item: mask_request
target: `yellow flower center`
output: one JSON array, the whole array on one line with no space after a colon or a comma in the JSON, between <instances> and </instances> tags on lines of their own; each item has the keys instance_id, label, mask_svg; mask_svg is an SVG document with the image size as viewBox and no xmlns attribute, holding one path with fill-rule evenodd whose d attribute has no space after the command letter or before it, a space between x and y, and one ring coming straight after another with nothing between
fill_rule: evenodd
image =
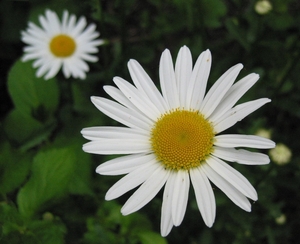
<instances>
[{"instance_id":1,"label":"yellow flower center","mask_svg":"<svg viewBox=\"0 0 300 244\"><path fill-rule=\"evenodd\" d=\"M180 110L175 110L162 116L155 124L151 132L151 141L152 149L158 160L167 168L175 170L180 170L182 169L187 170L191 168L199 166L208 156L213 150L213 144L214 132L211 123L204 118L202 114L194 111Z\"/></svg>"},{"instance_id":2,"label":"yellow flower center","mask_svg":"<svg viewBox=\"0 0 300 244\"><path fill-rule=\"evenodd\" d=\"M67 35L61 34L56 36L51 40L50 45L50 49L51 51L56 57L63 58L71 56L74 52L76 48L76 44L74 40L74 39Z\"/></svg>"}]
</instances>

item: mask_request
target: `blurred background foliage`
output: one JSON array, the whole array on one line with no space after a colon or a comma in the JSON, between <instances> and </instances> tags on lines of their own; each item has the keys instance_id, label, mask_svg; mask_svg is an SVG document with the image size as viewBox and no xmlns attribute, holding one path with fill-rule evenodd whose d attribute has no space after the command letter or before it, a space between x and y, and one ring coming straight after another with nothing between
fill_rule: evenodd
<instances>
[{"instance_id":1,"label":"blurred background foliage","mask_svg":"<svg viewBox=\"0 0 300 244\"><path fill-rule=\"evenodd\" d=\"M300 40L300 0L164 0L84 0L2 0L0 4L0 123L0 243L41 243L45 244L74 243L88 244L99 243L161 244L168 243L232 243L236 244L255 243L295 243L299 242L300 216L300 152L299 148L300 90ZM264 151L271 155L271 164L263 166L250 166L231 164L249 179L258 191L259 200L253 204L252 213L247 213L237 207L218 189L214 187L217 203L217 216L213 228L207 228L201 219L192 190L185 219L179 228L174 228L166 239L159 235L161 199L161 193L139 212L125 217L120 214L120 208L131 193L113 201L105 202L104 197L107 190L119 177L100 176L95 173L95 167L112 157L86 154L81 150L82 144L86 142L79 133L83 127L117 124L96 110L90 101L90 95L105 96L101 86L112 83L112 78L118 75L130 81L126 63L130 58L137 59L158 85L158 65L161 52L166 48L170 48L174 59L181 45L186 45L191 49L194 61L203 50L208 48L212 51L213 61L209 85L230 67L240 62L245 65L240 77L256 71L261 77L258 83L243 97L243 101L264 97L270 97L273 101L238 124L229 132L250 134L263 133L285 146L272 152ZM20 31L26 29L28 20L38 24L38 16L44 13L47 8L57 12L60 17L64 9L97 24L97 28L107 43L99 48L99 62L91 64L86 80L65 79L61 73L49 81L37 78L30 62L22 63L20 59L24 45L20 40Z\"/></svg>"}]
</instances>

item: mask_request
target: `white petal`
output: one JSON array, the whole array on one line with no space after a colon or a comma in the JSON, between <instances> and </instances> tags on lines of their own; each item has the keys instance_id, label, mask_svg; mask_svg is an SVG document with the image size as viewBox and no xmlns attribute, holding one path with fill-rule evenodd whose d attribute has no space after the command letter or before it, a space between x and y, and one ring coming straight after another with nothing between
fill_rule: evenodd
<instances>
[{"instance_id":1,"label":"white petal","mask_svg":"<svg viewBox=\"0 0 300 244\"><path fill-rule=\"evenodd\" d=\"M91 127L82 129L81 133L83 137L89 140L100 140L104 138L119 139L131 139L148 140L149 136L149 135L144 133L144 131L139 130L131 128L124 127L108 126L101 126L99 127Z\"/></svg>"},{"instance_id":2,"label":"white petal","mask_svg":"<svg viewBox=\"0 0 300 244\"><path fill-rule=\"evenodd\" d=\"M237 64L225 72L214 84L210 89L206 95L200 108L200 110L205 116L205 118L208 118L219 104L222 99L226 93L230 88L231 87L243 66L242 64Z\"/></svg>"},{"instance_id":3,"label":"white petal","mask_svg":"<svg viewBox=\"0 0 300 244\"><path fill-rule=\"evenodd\" d=\"M71 16L70 14L69 20L66 27L66 33L69 34L70 34L73 29L75 28L76 21L76 17L73 13Z\"/></svg>"},{"instance_id":4,"label":"white petal","mask_svg":"<svg viewBox=\"0 0 300 244\"><path fill-rule=\"evenodd\" d=\"M159 74L161 87L163 96L168 104L169 105L169 109L172 109L180 107L179 97L178 93L178 89L176 83L176 79L173 64L171 55L169 50L167 48L162 54L160 61L159 68Z\"/></svg>"},{"instance_id":5,"label":"white petal","mask_svg":"<svg viewBox=\"0 0 300 244\"><path fill-rule=\"evenodd\" d=\"M78 46L78 48L76 50L77 55L82 55L82 53L96 53L98 52L98 48L93 46L94 45L89 45L91 44L86 42L82 43L77 42Z\"/></svg>"},{"instance_id":6,"label":"white petal","mask_svg":"<svg viewBox=\"0 0 300 244\"><path fill-rule=\"evenodd\" d=\"M164 168L160 166L155 170L152 174L134 193L127 201L124 205L121 210L122 215L127 215L136 211L137 211L144 206L155 197L155 196L160 190L163 186L168 178L169 174L169 171L165 170Z\"/></svg>"},{"instance_id":7,"label":"white petal","mask_svg":"<svg viewBox=\"0 0 300 244\"><path fill-rule=\"evenodd\" d=\"M33 62L33 67L36 68L45 64L45 63L49 63L49 58L47 57L41 57L39 58Z\"/></svg>"},{"instance_id":8,"label":"white petal","mask_svg":"<svg viewBox=\"0 0 300 244\"><path fill-rule=\"evenodd\" d=\"M66 33L67 29L67 23L69 15L69 13L66 9L65 11L64 9L63 14L61 26L62 33Z\"/></svg>"},{"instance_id":9,"label":"white petal","mask_svg":"<svg viewBox=\"0 0 300 244\"><path fill-rule=\"evenodd\" d=\"M240 192L228 182L219 175L207 164L203 164L202 169L205 173L209 179L215 185L222 191L238 206L249 213L251 210L251 205L248 199Z\"/></svg>"},{"instance_id":10,"label":"white petal","mask_svg":"<svg viewBox=\"0 0 300 244\"><path fill-rule=\"evenodd\" d=\"M184 107L186 99L187 92L188 86L192 72L193 65L191 52L190 51L186 46L183 46L180 50L177 57L175 65L175 72L178 90L179 94L179 98L181 106L182 107Z\"/></svg>"},{"instance_id":11,"label":"white petal","mask_svg":"<svg viewBox=\"0 0 300 244\"><path fill-rule=\"evenodd\" d=\"M176 172L176 174L173 187L172 202L172 214L173 224L178 227L181 223L184 217L186 210L188 199L189 189L190 183L188 171L182 170L180 170Z\"/></svg>"},{"instance_id":12,"label":"white petal","mask_svg":"<svg viewBox=\"0 0 300 244\"><path fill-rule=\"evenodd\" d=\"M268 139L261 137L253 135L247 135L231 134L227 134L225 135L219 135L214 137L215 140L214 145L227 148L240 147L246 147L262 149L266 149L273 148L275 147L275 143L272 141Z\"/></svg>"},{"instance_id":13,"label":"white petal","mask_svg":"<svg viewBox=\"0 0 300 244\"><path fill-rule=\"evenodd\" d=\"M138 89L140 91L144 93L155 105L160 112L160 113L164 113L168 108L166 103L162 96L155 85L151 79L139 63L135 60L131 59L128 63L128 68L132 79L135 85Z\"/></svg>"},{"instance_id":14,"label":"white petal","mask_svg":"<svg viewBox=\"0 0 300 244\"><path fill-rule=\"evenodd\" d=\"M241 163L239 164L254 165L262 165L267 164L271 161L267 155L260 153L247 151L247 150L230 148L214 147L214 151L211 153L215 156L218 157L227 161Z\"/></svg>"},{"instance_id":15,"label":"white petal","mask_svg":"<svg viewBox=\"0 0 300 244\"><path fill-rule=\"evenodd\" d=\"M209 50L206 50L200 54L196 62L193 70L191 76L188 88L187 87L186 104L186 108L188 109L192 109L199 110L203 100L206 88L211 66L212 60L211 54Z\"/></svg>"},{"instance_id":16,"label":"white petal","mask_svg":"<svg viewBox=\"0 0 300 244\"><path fill-rule=\"evenodd\" d=\"M119 103L125 106L126 107L131 109L135 111L144 117L144 116L140 111L140 110L135 107L134 104L131 103L119 89L113 86L105 85L103 88L108 95L110 96Z\"/></svg>"},{"instance_id":17,"label":"white petal","mask_svg":"<svg viewBox=\"0 0 300 244\"><path fill-rule=\"evenodd\" d=\"M88 28L77 37L77 39L80 39L80 41L93 43L91 44L94 46L98 46L104 43L105 42L101 39L94 39L100 36L100 33L96 31L96 26L95 26L88 30ZM93 25L95 24L90 24ZM86 31L87 30L89 31Z\"/></svg>"},{"instance_id":18,"label":"white petal","mask_svg":"<svg viewBox=\"0 0 300 244\"><path fill-rule=\"evenodd\" d=\"M110 188L106 194L105 199L106 200L111 200L119 197L122 195L138 186L147 180L160 165L155 161L157 160L152 160L139 167L122 178L118 181Z\"/></svg>"},{"instance_id":19,"label":"white petal","mask_svg":"<svg viewBox=\"0 0 300 244\"><path fill-rule=\"evenodd\" d=\"M164 191L163 198L161 213L161 234L163 237L167 236L170 232L173 226L172 213L172 198L173 194L174 182L176 177L176 173L174 172L170 172L170 175L166 183Z\"/></svg>"},{"instance_id":20,"label":"white petal","mask_svg":"<svg viewBox=\"0 0 300 244\"><path fill-rule=\"evenodd\" d=\"M46 31L34 24L35 23L29 22L28 25L29 26L26 31L22 31L21 33L22 37L22 41L24 41L23 38L28 37L35 37L37 39L41 39L43 40L48 39L48 34L47 36Z\"/></svg>"},{"instance_id":21,"label":"white petal","mask_svg":"<svg viewBox=\"0 0 300 244\"><path fill-rule=\"evenodd\" d=\"M98 61L98 57L85 53L81 53L83 54L80 54L80 58L89 62L97 62Z\"/></svg>"},{"instance_id":22,"label":"white petal","mask_svg":"<svg viewBox=\"0 0 300 244\"><path fill-rule=\"evenodd\" d=\"M229 110L222 116L216 121L212 121L214 125L215 133L219 133L229 128L235 124L239 121L240 121L248 115L256 110L265 104L271 101L271 100L266 98L262 98L260 99L259 99L241 104L240 104Z\"/></svg>"},{"instance_id":23,"label":"white petal","mask_svg":"<svg viewBox=\"0 0 300 244\"><path fill-rule=\"evenodd\" d=\"M43 48L44 49L48 50L48 44L50 40L48 37L44 38L44 39L36 37L35 36L35 35L29 33L28 35L22 37L22 41L27 44L33 46L35 46L41 49Z\"/></svg>"},{"instance_id":24,"label":"white petal","mask_svg":"<svg viewBox=\"0 0 300 244\"><path fill-rule=\"evenodd\" d=\"M212 156L206 160L207 164L212 168L221 176L226 180L238 190L247 197L250 198L255 201L257 200L257 195L256 191L252 185L250 183L243 175L233 168L219 159L213 156Z\"/></svg>"},{"instance_id":25,"label":"white petal","mask_svg":"<svg viewBox=\"0 0 300 244\"><path fill-rule=\"evenodd\" d=\"M198 207L205 223L208 227L212 226L214 222L216 213L216 206L214 194L212 190L212 188L207 177L203 171L202 172L202 167L198 167L200 168L195 168L190 170L190 175L196 198Z\"/></svg>"},{"instance_id":26,"label":"white petal","mask_svg":"<svg viewBox=\"0 0 300 244\"><path fill-rule=\"evenodd\" d=\"M240 80L231 87L220 102L216 109L215 109L213 113L209 118L210 121L215 121L219 118L230 109L231 109L238 100L254 85L259 78L259 75L252 73Z\"/></svg>"},{"instance_id":27,"label":"white petal","mask_svg":"<svg viewBox=\"0 0 300 244\"><path fill-rule=\"evenodd\" d=\"M56 60L52 63L52 65L50 69L45 76L46 81L47 80L53 78L58 72L61 67L62 63L62 61L58 59Z\"/></svg>"},{"instance_id":28,"label":"white petal","mask_svg":"<svg viewBox=\"0 0 300 244\"><path fill-rule=\"evenodd\" d=\"M75 63L76 63L77 66L82 70L86 72L90 71L89 70L89 67L87 63L83 60L79 58L77 58Z\"/></svg>"},{"instance_id":29,"label":"white petal","mask_svg":"<svg viewBox=\"0 0 300 244\"><path fill-rule=\"evenodd\" d=\"M62 70L65 77L66 78L68 79L71 75L72 64L70 64L69 60L65 60L64 64L63 62Z\"/></svg>"},{"instance_id":30,"label":"white petal","mask_svg":"<svg viewBox=\"0 0 300 244\"><path fill-rule=\"evenodd\" d=\"M25 62L29 60L38 59L44 56L45 54L45 52L43 51L38 51L34 52L26 54L22 57L22 61ZM34 66L35 68L39 66Z\"/></svg>"},{"instance_id":31,"label":"white petal","mask_svg":"<svg viewBox=\"0 0 300 244\"><path fill-rule=\"evenodd\" d=\"M80 17L80 18L77 23L75 27L70 34L74 37L76 37L83 31L87 24L86 18L84 17Z\"/></svg>"},{"instance_id":32,"label":"white petal","mask_svg":"<svg viewBox=\"0 0 300 244\"><path fill-rule=\"evenodd\" d=\"M36 75L37 77L41 77L50 69L52 62L50 61L51 62L47 62L43 63L41 67L37 70Z\"/></svg>"},{"instance_id":33,"label":"white petal","mask_svg":"<svg viewBox=\"0 0 300 244\"><path fill-rule=\"evenodd\" d=\"M44 28L48 33L52 35L56 35L61 32L61 26L60 21L56 13L52 11L48 10L46 10L46 14L47 22L48 25L47 28Z\"/></svg>"},{"instance_id":34,"label":"white petal","mask_svg":"<svg viewBox=\"0 0 300 244\"><path fill-rule=\"evenodd\" d=\"M89 69L87 63L77 57L73 56L70 58L65 59L65 61L68 61L70 65L67 67L70 69L71 75L75 78L85 79L86 75L85 71L88 71Z\"/></svg>"},{"instance_id":35,"label":"white petal","mask_svg":"<svg viewBox=\"0 0 300 244\"><path fill-rule=\"evenodd\" d=\"M90 153L107 155L114 154L125 154L142 153L146 153L151 151L151 146L148 140L144 141L146 140L132 139L125 139L121 138L117 139L110 139L104 138L106 139L100 139L96 141L92 141L87 143L83 145L83 151Z\"/></svg>"},{"instance_id":36,"label":"white petal","mask_svg":"<svg viewBox=\"0 0 300 244\"><path fill-rule=\"evenodd\" d=\"M25 46L23 49L23 51L28 53L41 52L41 48L38 46Z\"/></svg>"},{"instance_id":37,"label":"white petal","mask_svg":"<svg viewBox=\"0 0 300 244\"><path fill-rule=\"evenodd\" d=\"M152 123L151 121L146 121L147 117L142 117L136 112L108 99L107 99L100 97L91 97L91 99L95 106L102 112L113 119L125 125L130 127L143 129L147 131L150 131Z\"/></svg>"},{"instance_id":38,"label":"white petal","mask_svg":"<svg viewBox=\"0 0 300 244\"><path fill-rule=\"evenodd\" d=\"M48 30L47 31L46 33L48 37L52 36L54 34L52 33L51 32L51 24L49 24L47 18L46 20L45 16L41 15L39 17L39 21L41 25L44 30ZM49 10L46 11L46 12L47 13Z\"/></svg>"},{"instance_id":39,"label":"white petal","mask_svg":"<svg viewBox=\"0 0 300 244\"><path fill-rule=\"evenodd\" d=\"M142 154L135 154L131 155L128 155L115 158L104 163L103 163L96 168L96 172L99 174L104 175L119 175L128 173L149 162L155 159L155 156L152 154L146 154L148 155Z\"/></svg>"},{"instance_id":40,"label":"white petal","mask_svg":"<svg viewBox=\"0 0 300 244\"><path fill-rule=\"evenodd\" d=\"M153 120L155 120L160 116L160 112L146 96L138 91L135 87L123 79L119 77L114 77L113 81L127 98L130 101L143 113L148 117Z\"/></svg>"},{"instance_id":41,"label":"white petal","mask_svg":"<svg viewBox=\"0 0 300 244\"><path fill-rule=\"evenodd\" d=\"M78 41L82 41L87 42L85 41L90 41L96 38L100 35L96 30L96 25L94 24L90 24L84 31L80 33L80 35L76 38ZM103 43L103 41L98 39L97 38L97 43L95 45L97 46Z\"/></svg>"}]
</instances>

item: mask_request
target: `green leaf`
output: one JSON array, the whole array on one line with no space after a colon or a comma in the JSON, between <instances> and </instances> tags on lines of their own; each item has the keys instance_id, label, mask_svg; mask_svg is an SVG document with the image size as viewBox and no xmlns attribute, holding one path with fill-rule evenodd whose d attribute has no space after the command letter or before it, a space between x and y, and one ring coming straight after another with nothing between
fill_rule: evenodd
<instances>
[{"instance_id":1,"label":"green leaf","mask_svg":"<svg viewBox=\"0 0 300 244\"><path fill-rule=\"evenodd\" d=\"M1 146L0 151L0 193L5 194L13 191L23 183L29 173L31 162L32 157L30 153L22 153L16 150L12 149L8 143L6 143Z\"/></svg>"},{"instance_id":2,"label":"green leaf","mask_svg":"<svg viewBox=\"0 0 300 244\"><path fill-rule=\"evenodd\" d=\"M138 235L139 239L142 244L154 244L152 243L159 244L167 244L166 238L165 240L160 234L150 231L142 231L138 233Z\"/></svg>"},{"instance_id":3,"label":"green leaf","mask_svg":"<svg viewBox=\"0 0 300 244\"><path fill-rule=\"evenodd\" d=\"M50 119L46 122L42 123L31 117L23 113L19 110L15 109L8 114L3 123L3 127L6 134L9 140L18 147L21 147L22 150L26 150L35 146L47 139L55 127L56 123L55 121Z\"/></svg>"},{"instance_id":4,"label":"green leaf","mask_svg":"<svg viewBox=\"0 0 300 244\"><path fill-rule=\"evenodd\" d=\"M69 185L69 191L71 194L82 195L88 195L93 196L94 194L91 188L91 183L90 185L91 179L91 174L90 165L91 165L90 161L79 161L79 158L77 158L76 163L78 165L75 170Z\"/></svg>"},{"instance_id":5,"label":"green leaf","mask_svg":"<svg viewBox=\"0 0 300 244\"><path fill-rule=\"evenodd\" d=\"M75 169L69 183L69 193L79 195L88 195L92 196L94 194L92 190L91 184L92 174L95 170L94 165L92 169L92 155L83 151L81 146L87 141L79 135L80 131L83 127L83 125L87 122L85 118L70 116L69 111L64 113L66 117L64 124L69 125L64 127L64 129L57 133L55 138L50 146L58 148L65 147L67 146L73 152L75 159L74 161Z\"/></svg>"},{"instance_id":6,"label":"green leaf","mask_svg":"<svg viewBox=\"0 0 300 244\"><path fill-rule=\"evenodd\" d=\"M0 239L1 243L20 243L20 238L24 232L25 230L24 220L22 216L20 214L15 206L12 206L4 202L0 202L0 219L1 235Z\"/></svg>"},{"instance_id":7,"label":"green leaf","mask_svg":"<svg viewBox=\"0 0 300 244\"><path fill-rule=\"evenodd\" d=\"M10 205L5 202L1 202L0 205L0 226L2 226L2 234L6 234L10 232L10 231L14 231L20 229L22 225L23 227L24 221L22 217L19 213L16 207ZM1 241L1 237L0 239Z\"/></svg>"},{"instance_id":8,"label":"green leaf","mask_svg":"<svg viewBox=\"0 0 300 244\"><path fill-rule=\"evenodd\" d=\"M121 206L114 201L109 202L103 202L97 212L96 216L92 217L87 220L87 231L84 236L84 240L83 243L123 243L153 243L164 244L167 242L157 233L151 231L152 228L151 223L148 218L144 215L140 213L134 213L127 216L122 216L121 211ZM151 242L151 239L156 241Z\"/></svg>"},{"instance_id":9,"label":"green leaf","mask_svg":"<svg viewBox=\"0 0 300 244\"><path fill-rule=\"evenodd\" d=\"M91 179L92 177L91 172L95 170L93 168L91 171L91 155L86 153L82 151L82 143L78 145L75 144L73 147L74 150L73 150L76 155L76 159L74 163L76 166L73 174L70 180L69 187L69 191L71 194L84 195L90 195L90 196L94 195L94 194L91 188Z\"/></svg>"},{"instance_id":10,"label":"green leaf","mask_svg":"<svg viewBox=\"0 0 300 244\"><path fill-rule=\"evenodd\" d=\"M59 91L57 83L55 79L53 79L46 81L42 78L37 78L35 74L36 70L32 66L32 62L21 62L19 59L13 66L9 72L8 77L8 90L15 106L19 110L25 115L30 115L42 121L55 111L58 105L59 99Z\"/></svg>"},{"instance_id":11,"label":"green leaf","mask_svg":"<svg viewBox=\"0 0 300 244\"><path fill-rule=\"evenodd\" d=\"M202 6L201 7L203 8L202 13L204 14L203 19L205 26L213 28L216 28L220 26L222 22L221 21L221 17L225 16L227 12L227 8L224 2L220 0L204 0L201 2Z\"/></svg>"},{"instance_id":12,"label":"green leaf","mask_svg":"<svg viewBox=\"0 0 300 244\"><path fill-rule=\"evenodd\" d=\"M20 213L25 216L29 217L35 214L40 208L44 204L61 196L66 190L71 177L74 171L74 166L75 156L72 150L68 148L61 149L53 149L43 152L39 152L34 159L32 169L32 174L29 180L25 185L19 192L17 197L17 201Z\"/></svg>"},{"instance_id":13,"label":"green leaf","mask_svg":"<svg viewBox=\"0 0 300 244\"><path fill-rule=\"evenodd\" d=\"M0 239L1 243L26 243L30 244L32 243L55 244L64 244L64 236L66 232L66 229L62 222L57 217L50 219L44 218L41 220L25 221L23 215L22 217L15 207L3 202L4 203L0 203L0 226L2 227L2 231Z\"/></svg>"},{"instance_id":14,"label":"green leaf","mask_svg":"<svg viewBox=\"0 0 300 244\"><path fill-rule=\"evenodd\" d=\"M34 243L53 244L63 244L65 243L64 238L65 232L66 234L66 229L64 225L59 221L42 221L38 220L40 221L32 221L27 227L29 231L28 232L26 238L26 242L29 243Z\"/></svg>"}]
</instances>

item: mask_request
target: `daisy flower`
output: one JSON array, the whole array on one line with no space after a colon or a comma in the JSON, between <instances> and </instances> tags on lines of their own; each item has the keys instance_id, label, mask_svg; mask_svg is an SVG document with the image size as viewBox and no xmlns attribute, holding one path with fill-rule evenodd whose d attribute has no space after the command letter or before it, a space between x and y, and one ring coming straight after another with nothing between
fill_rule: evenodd
<instances>
[{"instance_id":1,"label":"daisy flower","mask_svg":"<svg viewBox=\"0 0 300 244\"><path fill-rule=\"evenodd\" d=\"M140 209L156 196L164 185L163 199L161 213L161 231L162 237L168 235L174 225L179 226L183 220L187 206L190 184L193 186L199 210L206 225L211 228L215 220L216 208L215 199L210 181L222 191L238 206L246 211L251 211L251 206L248 198L256 201L258 197L255 189L244 176L225 162L226 161L249 165L269 164L268 155L235 148L240 147L264 149L274 147L275 143L268 139L252 135L226 134L218 135L266 103L271 99L263 98L233 106L254 83L260 78L257 74L250 74L233 84L243 66L239 63L226 71L214 84L205 95L206 88L212 60L211 54L209 50L204 51L198 58L193 68L192 57L190 51L185 45L179 51L174 68L170 52L166 49L162 54L159 66L159 71L161 94L138 61L132 60L127 63L134 85L119 77L112 79L117 87L111 86L105 86L103 90L117 102L101 97L91 97L92 102L103 113L127 127L117 126L106 126L86 128L82 130L82 136L91 141L83 145L83 151L90 153L107 155L116 154L124 155L108 161L97 167L96 172L103 175L116 175L127 174L108 190L105 199L112 200L141 185L127 201L121 210L123 215L127 215Z\"/></svg>"},{"instance_id":2,"label":"daisy flower","mask_svg":"<svg viewBox=\"0 0 300 244\"><path fill-rule=\"evenodd\" d=\"M45 16L39 16L41 27L39 27L30 21L26 30L21 32L22 38L21 36L22 41L28 45L24 49L25 54L22 58L22 61L34 60L33 67L38 69L36 73L37 78L44 76L45 80L52 78L57 74L61 67L64 75L68 79L71 75L75 78L85 79L87 70L89 72L89 67L85 61L94 62L98 60L96 56L92 55L98 52L97 46L102 44L104 40L96 39L100 34L96 31L96 25L94 24L87 25L86 17L81 17L77 23L75 15L69 15L68 11L63 11L62 21L60 21L56 13L50 10L46 10Z\"/></svg>"}]
</instances>

